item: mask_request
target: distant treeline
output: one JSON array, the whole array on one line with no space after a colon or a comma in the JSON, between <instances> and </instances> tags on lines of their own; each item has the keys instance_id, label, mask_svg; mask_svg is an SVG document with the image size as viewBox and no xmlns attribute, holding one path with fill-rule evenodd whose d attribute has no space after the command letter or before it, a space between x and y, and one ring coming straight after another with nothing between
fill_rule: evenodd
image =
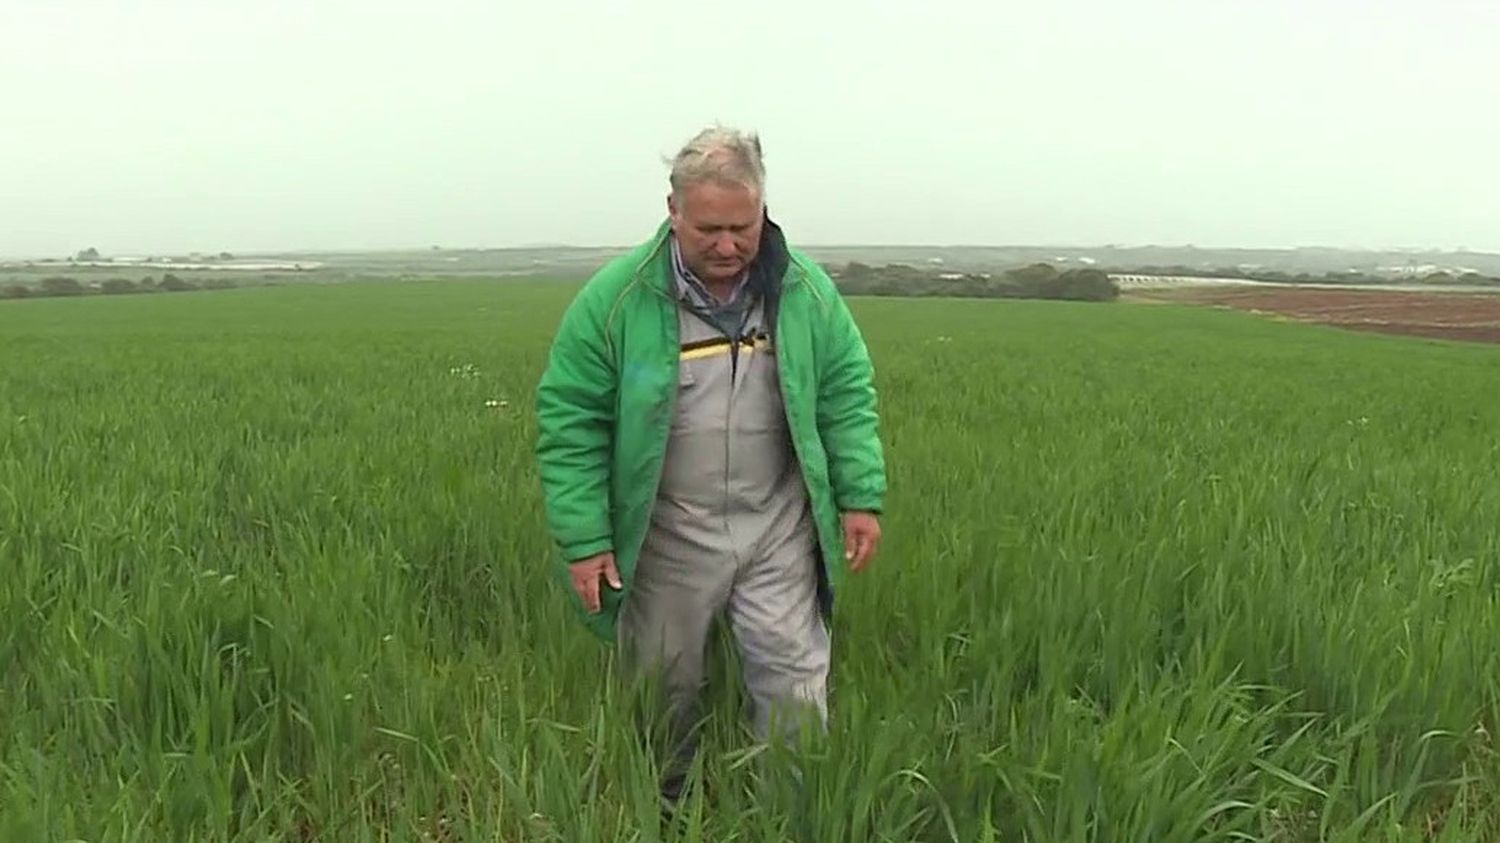
<instances>
[{"instance_id":1,"label":"distant treeline","mask_svg":"<svg viewBox=\"0 0 1500 843\"><path fill-rule=\"evenodd\" d=\"M232 278L213 278L197 283L183 279L171 273L166 273L159 281L149 275L138 282L123 278L112 278L96 283L85 284L73 278L59 276L46 278L35 285L15 283L0 287L0 299L43 297L63 297L102 294L133 294L189 291L233 288L237 286Z\"/></svg>"},{"instance_id":2,"label":"distant treeline","mask_svg":"<svg viewBox=\"0 0 1500 843\"><path fill-rule=\"evenodd\" d=\"M829 271L840 291L846 294L875 296L1051 299L1081 301L1111 301L1119 296L1120 290L1104 271L1091 268L1060 270L1049 264L1039 263L995 273L960 273L926 269L900 264L873 267L857 262L851 262L842 267L830 267Z\"/></svg>"},{"instance_id":3,"label":"distant treeline","mask_svg":"<svg viewBox=\"0 0 1500 843\"><path fill-rule=\"evenodd\" d=\"M1388 284L1406 282L1440 285L1500 285L1500 277L1487 276L1476 272L1454 273L1437 270L1420 276L1394 278L1388 274L1372 275L1357 271L1330 271L1322 274L1308 273L1290 273L1282 271L1192 267L1179 266L1149 266L1107 270L1112 274L1124 274L1216 278L1283 283L1338 284Z\"/></svg>"}]
</instances>

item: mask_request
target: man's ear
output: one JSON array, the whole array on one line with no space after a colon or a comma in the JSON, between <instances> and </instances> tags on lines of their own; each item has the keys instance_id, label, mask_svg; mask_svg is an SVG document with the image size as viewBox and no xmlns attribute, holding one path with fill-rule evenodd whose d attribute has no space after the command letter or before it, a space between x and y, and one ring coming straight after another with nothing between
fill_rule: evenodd
<instances>
[{"instance_id":1,"label":"man's ear","mask_svg":"<svg viewBox=\"0 0 1500 843\"><path fill-rule=\"evenodd\" d=\"M669 192L667 195L667 205L668 213L674 220L677 216L675 197L673 193Z\"/></svg>"}]
</instances>

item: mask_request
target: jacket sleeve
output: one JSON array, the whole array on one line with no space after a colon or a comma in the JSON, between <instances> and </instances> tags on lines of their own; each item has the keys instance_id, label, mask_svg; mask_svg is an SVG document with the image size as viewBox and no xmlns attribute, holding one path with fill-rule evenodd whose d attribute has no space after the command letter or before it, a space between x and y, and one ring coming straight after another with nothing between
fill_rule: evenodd
<instances>
[{"instance_id":1,"label":"jacket sleeve","mask_svg":"<svg viewBox=\"0 0 1500 843\"><path fill-rule=\"evenodd\" d=\"M828 458L830 477L837 506L844 512L855 511L882 512L886 490L886 476L882 444L880 440L873 366L864 339L844 299L831 284L832 296L822 329L817 410L818 427Z\"/></svg>"},{"instance_id":2,"label":"jacket sleeve","mask_svg":"<svg viewBox=\"0 0 1500 843\"><path fill-rule=\"evenodd\" d=\"M569 563L613 549L609 493L609 461L614 423L615 387L614 367L607 350L600 304L584 290L567 308L554 339L536 391L537 434L536 453L549 533Z\"/></svg>"}]
</instances>

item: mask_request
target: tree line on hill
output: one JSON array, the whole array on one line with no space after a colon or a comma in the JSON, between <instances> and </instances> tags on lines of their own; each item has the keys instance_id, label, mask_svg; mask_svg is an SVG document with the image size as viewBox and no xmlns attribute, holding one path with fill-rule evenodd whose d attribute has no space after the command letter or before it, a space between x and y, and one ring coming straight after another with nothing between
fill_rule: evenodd
<instances>
[{"instance_id":1,"label":"tree line on hill","mask_svg":"<svg viewBox=\"0 0 1500 843\"><path fill-rule=\"evenodd\" d=\"M857 262L828 270L840 290L846 294L880 296L925 296L1050 299L1082 301L1108 301L1117 298L1120 291L1104 272L1096 269L1074 269L1060 271L1045 262L1011 269L998 274L939 272L901 264L873 267ZM158 282L149 276L139 282L117 277L94 284L84 284L71 277L50 277L33 286L14 283L0 288L0 299L173 292L234 287L236 283L226 278L211 278L197 284L167 272Z\"/></svg>"},{"instance_id":2,"label":"tree line on hill","mask_svg":"<svg viewBox=\"0 0 1500 843\"><path fill-rule=\"evenodd\" d=\"M1051 299L1077 301L1111 301L1119 297L1120 289L1104 271L1092 268L1059 270L1050 264L1040 263L1009 269L999 273L959 273L895 264L876 267L857 262L851 262L841 267L829 267L828 272L841 292L852 295L903 297L931 297Z\"/></svg>"},{"instance_id":3,"label":"tree line on hill","mask_svg":"<svg viewBox=\"0 0 1500 843\"><path fill-rule=\"evenodd\" d=\"M99 294L133 294L167 292L185 292L198 290L227 289L237 286L232 278L213 278L197 283L183 279L171 273L166 273L159 281L149 276L137 282L124 278L113 278L94 284L85 284L74 278L61 276L47 277L34 286L16 283L0 287L0 298L66 297Z\"/></svg>"}]
</instances>

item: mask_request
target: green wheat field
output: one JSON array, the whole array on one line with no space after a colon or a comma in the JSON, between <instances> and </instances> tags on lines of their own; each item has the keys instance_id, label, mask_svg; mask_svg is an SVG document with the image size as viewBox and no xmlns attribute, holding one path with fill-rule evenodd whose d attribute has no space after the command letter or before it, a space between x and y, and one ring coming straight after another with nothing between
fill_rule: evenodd
<instances>
[{"instance_id":1,"label":"green wheat field","mask_svg":"<svg viewBox=\"0 0 1500 843\"><path fill-rule=\"evenodd\" d=\"M1492 841L1500 839L1500 387L1500 349L1357 334L1187 306L1006 301L853 300L877 363L891 484L881 556L839 595L829 740L804 749L804 789L774 788L774 767L741 730L733 661L718 661L700 788L674 827L661 823L652 770L612 676L608 650L577 625L554 578L532 451L532 388L572 284L533 281L390 282L0 303L0 840L9 841L1066 841Z\"/></svg>"}]
</instances>

